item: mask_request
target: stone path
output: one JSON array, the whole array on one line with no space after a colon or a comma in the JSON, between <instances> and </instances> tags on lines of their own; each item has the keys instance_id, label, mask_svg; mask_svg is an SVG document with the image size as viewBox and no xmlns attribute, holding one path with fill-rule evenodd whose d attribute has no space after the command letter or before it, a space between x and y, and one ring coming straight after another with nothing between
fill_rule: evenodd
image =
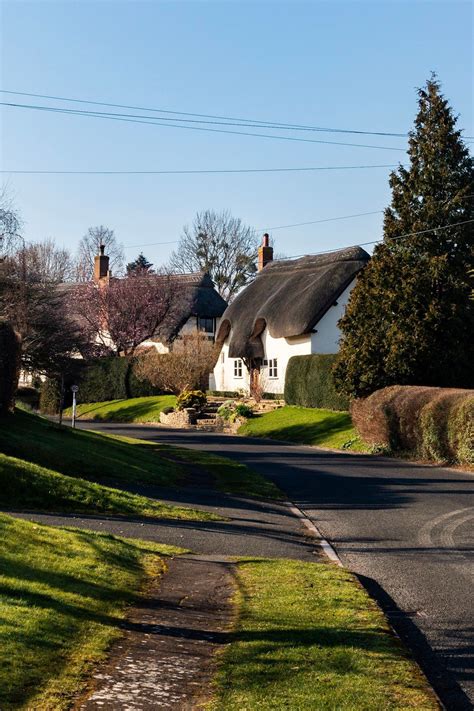
<instances>
[{"instance_id":1,"label":"stone path","mask_svg":"<svg viewBox=\"0 0 474 711\"><path fill-rule=\"evenodd\" d=\"M114 644L107 662L95 671L87 696L76 704L75 709L89 711L101 709L109 711L122 711L164 709L187 711L198 707L209 699L210 684L215 670L215 654L227 640L227 633L232 623L232 609L230 598L234 590L233 577L233 564L222 557L196 556L188 555L171 559L167 572L153 583L142 605L133 609L123 624L124 636Z\"/></svg>"}]
</instances>

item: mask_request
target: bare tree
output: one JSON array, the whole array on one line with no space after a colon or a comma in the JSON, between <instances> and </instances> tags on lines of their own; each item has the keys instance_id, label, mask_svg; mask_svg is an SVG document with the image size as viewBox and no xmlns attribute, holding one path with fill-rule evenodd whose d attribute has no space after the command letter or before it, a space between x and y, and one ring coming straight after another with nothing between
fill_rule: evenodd
<instances>
[{"instance_id":1,"label":"bare tree","mask_svg":"<svg viewBox=\"0 0 474 711\"><path fill-rule=\"evenodd\" d=\"M26 261L27 269L31 277L40 282L47 283L58 283L69 281L73 278L74 271L72 257L67 249L57 247L52 239L48 239L37 243L31 243L25 246L24 257Z\"/></svg>"},{"instance_id":2,"label":"bare tree","mask_svg":"<svg viewBox=\"0 0 474 711\"><path fill-rule=\"evenodd\" d=\"M3 185L0 189L0 259L1 259L19 247L19 232L22 226L22 221L19 213L15 206L12 198L7 186Z\"/></svg>"},{"instance_id":3,"label":"bare tree","mask_svg":"<svg viewBox=\"0 0 474 711\"><path fill-rule=\"evenodd\" d=\"M124 259L123 246L118 242L113 230L102 225L94 227L90 227L85 235L80 240L76 262L76 280L82 282L86 282L92 279L94 267L94 258L99 252L100 245L104 245L106 254L108 254L111 273L117 276L121 274L123 270Z\"/></svg>"},{"instance_id":4,"label":"bare tree","mask_svg":"<svg viewBox=\"0 0 474 711\"><path fill-rule=\"evenodd\" d=\"M178 247L172 254L170 260L171 269L176 272L188 272L203 271L209 273L222 297L228 301L232 300L236 293L255 276L258 244L255 231L242 223L241 219L233 217L229 211L216 212L211 210L206 210L197 214L191 227L185 226Z\"/></svg>"}]
</instances>

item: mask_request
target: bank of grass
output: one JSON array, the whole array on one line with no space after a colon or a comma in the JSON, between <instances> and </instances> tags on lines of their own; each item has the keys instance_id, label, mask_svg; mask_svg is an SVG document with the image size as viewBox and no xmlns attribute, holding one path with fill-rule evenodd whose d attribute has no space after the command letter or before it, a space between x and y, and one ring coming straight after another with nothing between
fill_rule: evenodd
<instances>
[{"instance_id":1,"label":"bank of grass","mask_svg":"<svg viewBox=\"0 0 474 711\"><path fill-rule=\"evenodd\" d=\"M136 423L159 422L160 413L164 408L169 406L174 407L176 400L175 395L163 395L90 403L82 403L77 406L77 416L81 419L86 420L123 422L132 423ZM63 412L65 417L72 417L72 408L69 408Z\"/></svg>"},{"instance_id":2,"label":"bank of grass","mask_svg":"<svg viewBox=\"0 0 474 711\"><path fill-rule=\"evenodd\" d=\"M120 625L128 605L140 602L142 590L148 578L160 574L166 566L161 556L182 552L172 547L71 529L53 528L0 515L0 708L5 711L13 709L40 709L44 711L67 709L90 671L105 655L111 641L120 635Z\"/></svg>"},{"instance_id":3,"label":"bank of grass","mask_svg":"<svg viewBox=\"0 0 474 711\"><path fill-rule=\"evenodd\" d=\"M239 612L234 639L224 652L217 680L215 701L211 705L212 711L238 711L299 709L372 711L376 709L393 710L411 709L432 710L439 707L423 676L398 639L391 633L384 616L351 574L332 565L283 560L253 559L239 562L237 603Z\"/></svg>"},{"instance_id":4,"label":"bank of grass","mask_svg":"<svg viewBox=\"0 0 474 711\"><path fill-rule=\"evenodd\" d=\"M18 412L14 415L0 419L0 507L12 510L32 510L57 512L96 513L196 520L214 520L220 518L212 513L184 507L171 506L154 499L128 492L119 487L147 484L159 485L175 483L183 474L183 467L160 456L156 446L124 438L115 438L59 426L32 414Z\"/></svg>"},{"instance_id":5,"label":"bank of grass","mask_svg":"<svg viewBox=\"0 0 474 711\"><path fill-rule=\"evenodd\" d=\"M355 451L369 451L359 438L353 426L350 414L345 412L290 406L286 406L264 414L253 417L240 427L239 434L257 437L266 437L279 440L336 449L343 449Z\"/></svg>"}]
</instances>

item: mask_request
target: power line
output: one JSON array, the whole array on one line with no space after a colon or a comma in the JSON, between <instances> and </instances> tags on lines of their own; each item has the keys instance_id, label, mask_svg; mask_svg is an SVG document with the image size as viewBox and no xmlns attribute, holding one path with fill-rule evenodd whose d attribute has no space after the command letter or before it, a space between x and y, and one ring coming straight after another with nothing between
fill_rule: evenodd
<instances>
[{"instance_id":1,"label":"power line","mask_svg":"<svg viewBox=\"0 0 474 711\"><path fill-rule=\"evenodd\" d=\"M424 230L416 231L388 238L391 240L396 240L436 231L449 229L455 227L467 224L474 223L474 218L456 223L441 226ZM295 255L285 258L288 259L292 259L307 256L315 256L332 252L342 251L351 247L361 247L379 243L383 241L383 239L376 240L350 245L335 249L326 250L314 253L310 253Z\"/></svg>"},{"instance_id":2,"label":"power line","mask_svg":"<svg viewBox=\"0 0 474 711\"><path fill-rule=\"evenodd\" d=\"M300 172L365 169L376 168L391 168L398 167L394 164L385 164L381 165L364 165L342 166L302 167L246 169L199 169L177 170L106 170L9 170L0 169L0 173L13 174L52 175L165 175L198 174L228 174L251 173L288 172Z\"/></svg>"},{"instance_id":3,"label":"power line","mask_svg":"<svg viewBox=\"0 0 474 711\"><path fill-rule=\"evenodd\" d=\"M314 139L300 138L292 136L286 136L221 129L198 126L179 125L164 123L157 123L158 119L155 117L148 117L136 118L135 115L115 115L111 113L105 113L35 105L19 104L8 102L0 102L1 105L13 108L17 108L80 116L91 118L96 118L164 127L169 127L197 131L256 137L279 140L320 144L334 145L406 152L404 148L381 146L370 144L362 144Z\"/></svg>"},{"instance_id":4,"label":"power line","mask_svg":"<svg viewBox=\"0 0 474 711\"><path fill-rule=\"evenodd\" d=\"M364 216L380 214L384 211L382 210L361 213L337 217L329 218L322 219L313 221L296 223L287 225L283 225L274 227L268 227L260 228L260 230L266 230L271 231L302 226L317 224L334 221L342 220Z\"/></svg>"},{"instance_id":5,"label":"power line","mask_svg":"<svg viewBox=\"0 0 474 711\"><path fill-rule=\"evenodd\" d=\"M353 129L343 129L331 127L323 127L300 124L294 124L283 122L253 119L188 112L139 106L65 97L26 92L3 90L0 89L0 93L12 95L32 97L76 103L126 109L131 110L147 111L158 113L171 114L177 116L184 116L227 121L237 121L249 125L255 124L278 127L280 129L314 131L334 133L341 133L361 135L371 135L397 137L409 137L407 133L380 131L373 131ZM473 139L469 135L466 139Z\"/></svg>"}]
</instances>

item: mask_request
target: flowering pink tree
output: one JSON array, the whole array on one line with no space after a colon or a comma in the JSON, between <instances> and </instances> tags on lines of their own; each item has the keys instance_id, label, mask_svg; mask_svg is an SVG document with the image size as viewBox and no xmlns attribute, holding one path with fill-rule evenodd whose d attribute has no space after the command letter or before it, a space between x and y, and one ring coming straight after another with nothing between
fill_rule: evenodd
<instances>
[{"instance_id":1,"label":"flowering pink tree","mask_svg":"<svg viewBox=\"0 0 474 711\"><path fill-rule=\"evenodd\" d=\"M176 288L176 281L167 273L153 274L142 271L133 273L123 278L97 284L92 282L77 287L73 294L73 309L89 339L93 343L101 350L114 353L118 356L132 357L143 342L158 334L165 322L173 321L183 306L179 304L182 296ZM128 389L129 372L126 380Z\"/></svg>"}]
</instances>

